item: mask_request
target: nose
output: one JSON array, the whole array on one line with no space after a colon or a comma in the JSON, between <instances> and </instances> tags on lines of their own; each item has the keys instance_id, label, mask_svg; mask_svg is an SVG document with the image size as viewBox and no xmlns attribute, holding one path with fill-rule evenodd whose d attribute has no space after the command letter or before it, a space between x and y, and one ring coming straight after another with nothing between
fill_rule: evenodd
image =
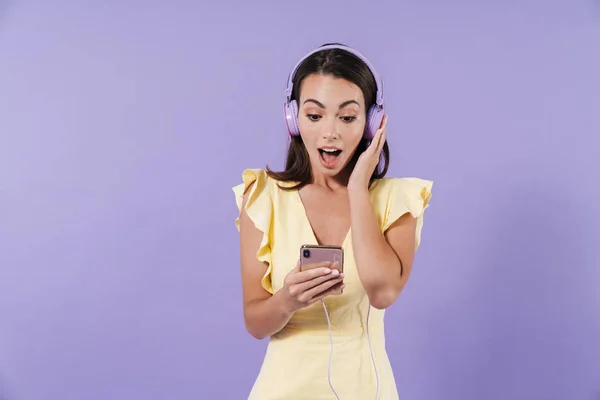
<instances>
[{"instance_id":1,"label":"nose","mask_svg":"<svg viewBox=\"0 0 600 400\"><path fill-rule=\"evenodd\" d=\"M330 123L324 126L324 129L322 135L323 139L329 140L333 140L338 139L339 135L337 131L337 125L335 120Z\"/></svg>"}]
</instances>

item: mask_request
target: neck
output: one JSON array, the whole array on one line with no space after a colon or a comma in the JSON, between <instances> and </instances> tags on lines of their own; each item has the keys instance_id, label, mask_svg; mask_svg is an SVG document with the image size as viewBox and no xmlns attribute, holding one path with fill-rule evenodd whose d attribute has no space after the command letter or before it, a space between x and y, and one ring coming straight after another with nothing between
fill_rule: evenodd
<instances>
[{"instance_id":1,"label":"neck","mask_svg":"<svg viewBox=\"0 0 600 400\"><path fill-rule=\"evenodd\" d=\"M316 169L314 167L312 173L313 177L312 185L318 186L334 190L342 189L347 187L351 172L347 166L339 174L332 176L321 173Z\"/></svg>"}]
</instances>

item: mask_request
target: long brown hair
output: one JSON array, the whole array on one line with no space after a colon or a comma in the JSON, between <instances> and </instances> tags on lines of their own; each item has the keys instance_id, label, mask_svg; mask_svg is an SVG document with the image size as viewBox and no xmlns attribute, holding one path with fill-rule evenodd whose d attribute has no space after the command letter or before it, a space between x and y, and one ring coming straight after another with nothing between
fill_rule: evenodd
<instances>
[{"instance_id":1,"label":"long brown hair","mask_svg":"<svg viewBox=\"0 0 600 400\"><path fill-rule=\"evenodd\" d=\"M375 79L367 65L358 57L342 49L328 49L314 53L301 63L294 77L293 84L292 99L299 100L301 83L308 76L312 74L322 74L344 79L355 84L362 90L367 111L374 102L377 89ZM304 186L313 182L313 178L309 155L303 142L301 136L293 136L290 140L286 158L285 171L273 171L267 164L266 171L269 176L279 181L293 184L282 186L283 190L298 190ZM379 162L370 179L370 184L386 175L389 165L390 155L389 146L385 141ZM369 144L369 140L362 138L352 158L346 168L352 171L360 155L365 151Z\"/></svg>"}]
</instances>

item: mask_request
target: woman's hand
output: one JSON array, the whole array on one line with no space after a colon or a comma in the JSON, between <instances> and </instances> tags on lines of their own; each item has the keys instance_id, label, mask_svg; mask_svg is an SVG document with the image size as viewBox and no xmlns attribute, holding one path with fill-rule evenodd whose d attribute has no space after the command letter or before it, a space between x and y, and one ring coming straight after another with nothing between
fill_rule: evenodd
<instances>
[{"instance_id":1,"label":"woman's hand","mask_svg":"<svg viewBox=\"0 0 600 400\"><path fill-rule=\"evenodd\" d=\"M387 115L385 115L380 128L376 133L372 141L365 151L360 155L349 179L348 188L368 188L369 182L372 175L380 160L380 155L386 140L386 135Z\"/></svg>"},{"instance_id":2,"label":"woman's hand","mask_svg":"<svg viewBox=\"0 0 600 400\"><path fill-rule=\"evenodd\" d=\"M292 313L300 309L308 306L331 294L343 289L343 273L340 273L332 263L328 262L317 263L308 265L304 270L301 270L301 265L299 260L296 266L285 278L282 292L287 310Z\"/></svg>"}]
</instances>

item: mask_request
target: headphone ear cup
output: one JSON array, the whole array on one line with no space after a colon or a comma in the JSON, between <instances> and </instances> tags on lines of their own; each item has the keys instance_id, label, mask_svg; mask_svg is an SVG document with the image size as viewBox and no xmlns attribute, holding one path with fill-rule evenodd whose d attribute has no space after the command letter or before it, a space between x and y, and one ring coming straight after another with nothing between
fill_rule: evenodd
<instances>
[{"instance_id":1,"label":"headphone ear cup","mask_svg":"<svg viewBox=\"0 0 600 400\"><path fill-rule=\"evenodd\" d=\"M365 130L364 137L369 140L373 139L377 131L381 126L383 120L384 114L384 108L379 106L375 104L370 107L368 112L367 119L365 126Z\"/></svg>"},{"instance_id":2,"label":"headphone ear cup","mask_svg":"<svg viewBox=\"0 0 600 400\"><path fill-rule=\"evenodd\" d=\"M284 104L285 120L288 133L291 136L297 136L301 133L299 132L298 115L298 109L296 100L292 100L288 103Z\"/></svg>"}]
</instances>

